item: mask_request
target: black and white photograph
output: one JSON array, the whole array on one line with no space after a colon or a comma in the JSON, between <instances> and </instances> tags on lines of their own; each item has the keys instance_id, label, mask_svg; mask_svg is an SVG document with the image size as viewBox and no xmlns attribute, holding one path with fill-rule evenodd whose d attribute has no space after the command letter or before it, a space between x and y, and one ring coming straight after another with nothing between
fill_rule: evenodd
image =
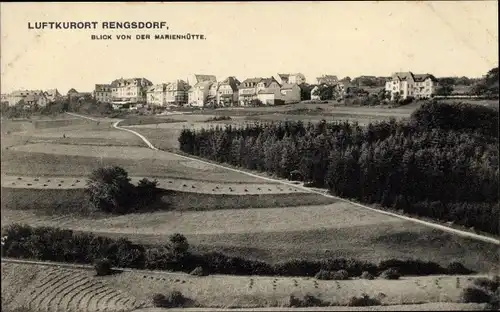
<instances>
[{"instance_id":1,"label":"black and white photograph","mask_svg":"<svg viewBox=\"0 0 500 312\"><path fill-rule=\"evenodd\" d=\"M0 2L1 184L1 311L10 312L318 311L500 311L499 100L498 1L279 1L187 2Z\"/></svg>"}]
</instances>

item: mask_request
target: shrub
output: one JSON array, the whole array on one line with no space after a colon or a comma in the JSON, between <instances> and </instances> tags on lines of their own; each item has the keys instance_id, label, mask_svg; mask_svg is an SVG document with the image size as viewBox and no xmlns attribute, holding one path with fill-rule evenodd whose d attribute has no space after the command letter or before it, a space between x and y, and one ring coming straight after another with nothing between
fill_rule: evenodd
<instances>
[{"instance_id":1,"label":"shrub","mask_svg":"<svg viewBox=\"0 0 500 312\"><path fill-rule=\"evenodd\" d=\"M107 212L118 213L127 213L134 202L134 186L130 183L130 179L127 172L123 168L116 166L105 166L107 167L96 168L90 175L86 187L86 192L89 197L90 202L94 208Z\"/></svg>"},{"instance_id":2,"label":"shrub","mask_svg":"<svg viewBox=\"0 0 500 312\"><path fill-rule=\"evenodd\" d=\"M104 259L100 259L95 262L94 266L96 273L97 276L104 276L109 275L112 273L111 262L106 258L102 258Z\"/></svg>"},{"instance_id":3,"label":"shrub","mask_svg":"<svg viewBox=\"0 0 500 312\"><path fill-rule=\"evenodd\" d=\"M374 275L373 275L370 273L366 271L365 271L361 274L361 278L364 279L371 280L375 279Z\"/></svg>"},{"instance_id":4,"label":"shrub","mask_svg":"<svg viewBox=\"0 0 500 312\"><path fill-rule=\"evenodd\" d=\"M316 279L321 280L331 280L332 278L333 272L325 270L320 270L315 276Z\"/></svg>"},{"instance_id":5,"label":"shrub","mask_svg":"<svg viewBox=\"0 0 500 312\"><path fill-rule=\"evenodd\" d=\"M194 270L190 272L190 275L199 276L206 276L209 274L200 266L199 266L194 269Z\"/></svg>"},{"instance_id":6,"label":"shrub","mask_svg":"<svg viewBox=\"0 0 500 312\"><path fill-rule=\"evenodd\" d=\"M180 291L174 290L166 296L162 294L155 294L152 298L153 303L155 307L167 308L182 307L187 302L187 298L184 297Z\"/></svg>"},{"instance_id":7,"label":"shrub","mask_svg":"<svg viewBox=\"0 0 500 312\"><path fill-rule=\"evenodd\" d=\"M330 304L319 299L314 296L309 294L307 294L301 299L296 297L292 295L289 298L289 307L312 307L323 306L327 306Z\"/></svg>"},{"instance_id":8,"label":"shrub","mask_svg":"<svg viewBox=\"0 0 500 312\"><path fill-rule=\"evenodd\" d=\"M349 273L345 270L340 270L333 273L332 278L334 280L348 280L349 278Z\"/></svg>"},{"instance_id":9,"label":"shrub","mask_svg":"<svg viewBox=\"0 0 500 312\"><path fill-rule=\"evenodd\" d=\"M162 294L155 294L154 296L153 294L152 300L154 307L167 307L165 306L166 300L166 296Z\"/></svg>"},{"instance_id":10,"label":"shrub","mask_svg":"<svg viewBox=\"0 0 500 312\"><path fill-rule=\"evenodd\" d=\"M447 274L452 274L450 275L457 274L469 274L473 272L473 271L467 268L462 264L458 262L452 262L448 265L447 270Z\"/></svg>"},{"instance_id":11,"label":"shrub","mask_svg":"<svg viewBox=\"0 0 500 312\"><path fill-rule=\"evenodd\" d=\"M388 269L383 271L380 276L385 279L391 280L395 280L399 279L401 275L400 274L398 270L394 268L390 268Z\"/></svg>"},{"instance_id":12,"label":"shrub","mask_svg":"<svg viewBox=\"0 0 500 312\"><path fill-rule=\"evenodd\" d=\"M486 303L490 301L491 297L486 290L475 287L470 287L466 288L462 291L461 298L464 303Z\"/></svg>"},{"instance_id":13,"label":"shrub","mask_svg":"<svg viewBox=\"0 0 500 312\"><path fill-rule=\"evenodd\" d=\"M495 292L498 289L500 281L497 276L496 278L491 279L487 278L476 278L473 283L476 286L483 289L491 292Z\"/></svg>"},{"instance_id":14,"label":"shrub","mask_svg":"<svg viewBox=\"0 0 500 312\"><path fill-rule=\"evenodd\" d=\"M356 296L351 297L349 301L348 306L358 306L362 307L363 306L372 306L381 305L381 304L380 300L374 298L370 298L367 294L364 294L360 297L354 297Z\"/></svg>"}]
</instances>

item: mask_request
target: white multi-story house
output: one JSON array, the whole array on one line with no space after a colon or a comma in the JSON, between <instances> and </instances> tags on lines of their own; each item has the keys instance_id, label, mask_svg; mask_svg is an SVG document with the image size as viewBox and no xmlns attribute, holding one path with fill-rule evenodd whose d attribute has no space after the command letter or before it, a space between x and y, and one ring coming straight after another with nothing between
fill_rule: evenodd
<instances>
[{"instance_id":1,"label":"white multi-story house","mask_svg":"<svg viewBox=\"0 0 500 312\"><path fill-rule=\"evenodd\" d=\"M171 82L167 85L166 98L166 103L175 105L179 106L180 105L184 105L188 103L188 92L190 87L186 81L182 80L176 80Z\"/></svg>"},{"instance_id":2,"label":"white multi-story house","mask_svg":"<svg viewBox=\"0 0 500 312\"><path fill-rule=\"evenodd\" d=\"M257 97L262 103L268 105L274 105L276 100L281 100L281 85L272 77L270 78L265 78L261 80L257 84L256 89L257 93Z\"/></svg>"},{"instance_id":3,"label":"white multi-story house","mask_svg":"<svg viewBox=\"0 0 500 312\"><path fill-rule=\"evenodd\" d=\"M94 99L98 102L106 103L110 103L112 100L112 88L111 84L97 84L95 85L94 94Z\"/></svg>"},{"instance_id":4,"label":"white multi-story house","mask_svg":"<svg viewBox=\"0 0 500 312\"><path fill-rule=\"evenodd\" d=\"M424 98L430 98L435 92L437 84L437 80L432 74L414 74L411 72L397 72L392 75L391 79L386 82L385 90L391 94L391 100L398 96L401 100L410 97L421 99Z\"/></svg>"},{"instance_id":5,"label":"white multi-story house","mask_svg":"<svg viewBox=\"0 0 500 312\"><path fill-rule=\"evenodd\" d=\"M157 106L165 106L167 103L167 90L168 84L166 83L160 83L162 84L155 85L150 87L147 91L147 103L148 105Z\"/></svg>"},{"instance_id":6,"label":"white multi-story house","mask_svg":"<svg viewBox=\"0 0 500 312\"><path fill-rule=\"evenodd\" d=\"M259 99L265 104L280 98L280 85L277 80L273 77L269 78L250 78L243 81L238 88L239 98L240 105L245 106L249 104L252 100Z\"/></svg>"},{"instance_id":7,"label":"white multi-story house","mask_svg":"<svg viewBox=\"0 0 500 312\"><path fill-rule=\"evenodd\" d=\"M188 104L191 106L200 107L204 107L207 102L208 97L210 88L215 82L209 81L211 80L205 80L207 81L203 81L196 84L192 87L191 88L188 93Z\"/></svg>"},{"instance_id":8,"label":"white multi-story house","mask_svg":"<svg viewBox=\"0 0 500 312\"><path fill-rule=\"evenodd\" d=\"M131 78L125 79L121 78L116 80L111 83L112 89L112 102L119 104L145 104L146 102L147 91L149 87L153 85L152 82L145 78Z\"/></svg>"},{"instance_id":9,"label":"white multi-story house","mask_svg":"<svg viewBox=\"0 0 500 312\"><path fill-rule=\"evenodd\" d=\"M217 90L218 105L227 107L228 106L233 106L238 104L238 88L241 83L234 76L230 76L219 84L218 91Z\"/></svg>"}]
</instances>

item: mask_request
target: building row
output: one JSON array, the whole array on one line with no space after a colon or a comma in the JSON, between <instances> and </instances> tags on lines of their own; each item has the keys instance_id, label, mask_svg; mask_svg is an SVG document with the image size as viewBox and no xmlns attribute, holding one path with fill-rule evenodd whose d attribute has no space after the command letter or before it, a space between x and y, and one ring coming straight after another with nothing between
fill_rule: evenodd
<instances>
[{"instance_id":1,"label":"building row","mask_svg":"<svg viewBox=\"0 0 500 312\"><path fill-rule=\"evenodd\" d=\"M51 89L46 91L40 90L17 90L12 92L8 94L2 95L1 102L7 102L9 106L14 106L20 103L20 102L30 106L37 106L44 107L49 103L55 101L62 96L57 89Z\"/></svg>"},{"instance_id":2,"label":"building row","mask_svg":"<svg viewBox=\"0 0 500 312\"><path fill-rule=\"evenodd\" d=\"M111 103L116 107L127 105L144 104L159 106L168 106L172 105L201 107L214 105L219 106L247 106L253 101L258 100L265 104L271 105L279 101L286 103L300 102L301 98L301 90L300 85L306 82L305 76L300 73L293 74L280 74L270 77L257 77L245 79L241 82L234 76L228 77L222 81L217 81L215 75L204 75L196 74L186 80L181 79L166 83L154 84L145 78L120 78L108 84L95 84L94 97L97 101Z\"/></svg>"},{"instance_id":3,"label":"building row","mask_svg":"<svg viewBox=\"0 0 500 312\"><path fill-rule=\"evenodd\" d=\"M247 106L258 100L267 105L272 105L278 103L293 103L301 101L302 87L307 81L302 73L286 74L279 73L270 77L258 77L248 78L240 82L235 76L228 77L222 81L218 81L214 75L193 75L186 80L179 79L166 83L154 84L146 78L123 78L117 79L108 84L96 84L93 93L78 92L74 89L69 90L65 97L92 98L99 102L110 103L116 108L138 104L147 104L155 106L193 106L197 107L214 106ZM415 74L411 72L396 72L386 81L384 90L394 99L419 98L428 98L435 94L437 86L437 80L432 74ZM2 94L2 102L7 102L10 107L22 102L26 105L44 106L64 96L56 89L49 90L20 90L7 94ZM316 78L317 84L310 90L312 99L319 99L316 90L322 86L333 86L338 94L345 94L349 88L355 88L349 79L340 80L334 75L324 75Z\"/></svg>"}]
</instances>

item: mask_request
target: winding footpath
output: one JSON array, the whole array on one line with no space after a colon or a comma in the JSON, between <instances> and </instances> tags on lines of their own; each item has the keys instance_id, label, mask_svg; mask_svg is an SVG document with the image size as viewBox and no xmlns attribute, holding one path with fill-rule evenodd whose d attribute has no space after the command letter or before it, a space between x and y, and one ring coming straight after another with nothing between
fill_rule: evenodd
<instances>
[{"instance_id":1,"label":"winding footpath","mask_svg":"<svg viewBox=\"0 0 500 312\"><path fill-rule=\"evenodd\" d=\"M355 206L390 216L417 223L451 233L500 246L500 240L493 237L478 234L445 226L444 225L418 219L366 206L349 200L322 192L318 190L311 189L304 186L295 184L282 180L265 177L242 170L232 168L222 165L209 162L175 153L178 156L187 160L195 161L207 165L209 165L254 177L264 180L298 188L306 192L318 194L330 198L340 200ZM123 120L118 120L113 125L114 128L132 133L142 139L148 147L156 151L161 151L161 150L157 148L145 137L136 131L119 126L119 123ZM96 121L103 121L106 119L98 119L68 112L69 115ZM162 152L169 153L171 152L162 151Z\"/></svg>"}]
</instances>

